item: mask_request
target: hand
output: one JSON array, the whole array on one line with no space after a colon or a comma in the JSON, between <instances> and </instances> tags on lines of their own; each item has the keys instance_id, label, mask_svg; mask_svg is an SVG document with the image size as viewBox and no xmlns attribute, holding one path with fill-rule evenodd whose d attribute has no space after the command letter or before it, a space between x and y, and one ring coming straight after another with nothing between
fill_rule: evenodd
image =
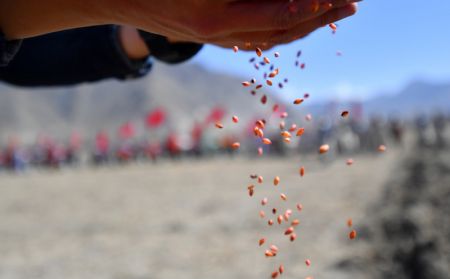
<instances>
[{"instance_id":1,"label":"hand","mask_svg":"<svg viewBox=\"0 0 450 279\"><path fill-rule=\"evenodd\" d=\"M242 48L253 48L257 46L264 48L269 48L278 44L288 43L304 37L318 28L352 15L356 12L356 3L360 0L292 0L249 0L245 1L225 0L191 0L157 1L141 0L127 1L123 0L113 17L120 23L131 25L150 32L160 34L170 38L174 41L184 41L215 44L226 47L238 46Z\"/></svg>"}]
</instances>

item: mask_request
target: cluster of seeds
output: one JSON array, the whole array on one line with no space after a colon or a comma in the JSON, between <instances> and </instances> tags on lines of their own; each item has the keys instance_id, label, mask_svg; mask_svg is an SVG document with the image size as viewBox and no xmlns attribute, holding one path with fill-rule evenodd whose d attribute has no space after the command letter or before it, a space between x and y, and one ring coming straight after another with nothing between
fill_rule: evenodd
<instances>
[{"instance_id":1,"label":"cluster of seeds","mask_svg":"<svg viewBox=\"0 0 450 279\"><path fill-rule=\"evenodd\" d=\"M270 87L277 82L281 90L288 81L288 78L280 78L280 71L263 52L261 48L255 48L256 57L249 59L249 61L257 71L262 67L269 66L269 72L263 73L263 78L264 82L258 83L256 78L252 78L248 81L241 82L244 88L250 88L251 95L256 95L265 85ZM294 217L294 211L288 208L283 212L276 208L272 208L270 212L274 215L274 219L268 217L267 225L272 226L276 223L281 226L286 225L282 230L283 234L290 242L294 242L297 237L296 229L300 224L300 220ZM304 127L299 127L294 122L290 127L286 127L285 119L288 118L288 113L280 111L280 105L274 103L272 111L278 113L280 120L279 125L281 139L288 145L294 136L300 138L307 132ZM269 123L264 119L256 120L253 126L253 133L255 137L260 139L262 146L258 146L257 151L259 156L263 156L263 145L272 145L272 140L265 136L266 127ZM249 197L254 197L257 184L263 184L264 179L261 175L255 174L250 174L250 180L256 180L256 183L248 185L247 189ZM267 258L275 258L281 251L275 244L271 243L264 250L264 256ZM351 240L356 239L357 233L353 228L353 223L352 219L347 219L347 227L352 230L348 234L348 238ZM271 274L271 278L277 278L285 272L285 267L281 263ZM296 106L302 105L309 97L310 93L305 93L302 98L295 98L292 103ZM305 70L306 65L299 60L302 55L302 51L298 51L296 57L295 66ZM319 155L329 152L331 148L329 144L324 144L319 147L318 151ZM270 204L269 198L265 197L260 200L261 207L265 208ZM273 184L276 188L280 185L281 179L278 175L273 178ZM306 173L305 166L299 166L299 177L304 177ZM300 214L303 209L302 203L296 203L296 214ZM288 196L284 193L279 194L281 202L288 202ZM262 105L266 105L268 101L267 95L263 94L260 100ZM267 238L260 238L258 242L259 246L264 247L267 242ZM235 142L231 144L231 149L240 149L240 142ZM343 118L347 118L351 115L349 111L342 111L340 115ZM266 218L266 213L262 208L259 212L259 217L263 219ZM311 114L305 114L305 121L312 121L313 118ZM337 29L336 24L328 24L334 34ZM351 166L355 162L350 158L346 160L346 165ZM232 122L236 124L240 122L237 116L232 116ZM382 152L386 151L386 146L380 145L377 151ZM218 121L215 125L219 129L223 129L224 125ZM310 259L306 259L305 264L308 268L312 264ZM280 53L276 52L273 55L275 59L280 57ZM234 53L239 51L237 46L233 48ZM311 277L306 277L306 279L314 279ZM338 52L339 57L342 52ZM279 81L275 81L278 77Z\"/></svg>"}]
</instances>

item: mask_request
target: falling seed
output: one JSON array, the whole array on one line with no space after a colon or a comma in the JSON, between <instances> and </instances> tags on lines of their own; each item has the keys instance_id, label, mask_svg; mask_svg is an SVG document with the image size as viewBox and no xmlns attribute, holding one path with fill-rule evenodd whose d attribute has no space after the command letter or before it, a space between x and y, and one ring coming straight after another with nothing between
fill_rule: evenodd
<instances>
[{"instance_id":1,"label":"falling seed","mask_svg":"<svg viewBox=\"0 0 450 279\"><path fill-rule=\"evenodd\" d=\"M283 193L281 193L280 196L281 199L285 201L287 200L287 196Z\"/></svg>"},{"instance_id":2,"label":"falling seed","mask_svg":"<svg viewBox=\"0 0 450 279\"><path fill-rule=\"evenodd\" d=\"M233 50L236 54L239 50L238 46L234 46L233 49Z\"/></svg>"},{"instance_id":3,"label":"falling seed","mask_svg":"<svg viewBox=\"0 0 450 279\"><path fill-rule=\"evenodd\" d=\"M335 30L336 32L337 28L336 24L332 23L330 23L329 26L334 32Z\"/></svg>"},{"instance_id":4,"label":"falling seed","mask_svg":"<svg viewBox=\"0 0 450 279\"><path fill-rule=\"evenodd\" d=\"M288 79L286 78L282 81L284 81L284 83L288 83Z\"/></svg>"},{"instance_id":5,"label":"falling seed","mask_svg":"<svg viewBox=\"0 0 450 279\"><path fill-rule=\"evenodd\" d=\"M232 120L234 123L238 123L239 122L239 118L236 116L232 116Z\"/></svg>"},{"instance_id":6,"label":"falling seed","mask_svg":"<svg viewBox=\"0 0 450 279\"><path fill-rule=\"evenodd\" d=\"M288 117L288 113L287 112L283 112L280 116L280 118L284 118L283 119Z\"/></svg>"},{"instance_id":7,"label":"falling seed","mask_svg":"<svg viewBox=\"0 0 450 279\"><path fill-rule=\"evenodd\" d=\"M295 99L293 103L296 105L298 105L304 102L304 99Z\"/></svg>"},{"instance_id":8,"label":"falling seed","mask_svg":"<svg viewBox=\"0 0 450 279\"><path fill-rule=\"evenodd\" d=\"M268 250L265 251L265 256L268 257L274 257L275 255L272 251Z\"/></svg>"},{"instance_id":9,"label":"falling seed","mask_svg":"<svg viewBox=\"0 0 450 279\"><path fill-rule=\"evenodd\" d=\"M291 134L287 131L283 131L279 134L283 137L286 138L290 138L291 136Z\"/></svg>"},{"instance_id":10,"label":"falling seed","mask_svg":"<svg viewBox=\"0 0 450 279\"><path fill-rule=\"evenodd\" d=\"M262 142L266 145L270 145L272 143L270 139L266 138L263 138Z\"/></svg>"},{"instance_id":11,"label":"falling seed","mask_svg":"<svg viewBox=\"0 0 450 279\"><path fill-rule=\"evenodd\" d=\"M297 131L296 136L299 137L303 135L305 131L305 129L303 128L299 128Z\"/></svg>"},{"instance_id":12,"label":"falling seed","mask_svg":"<svg viewBox=\"0 0 450 279\"><path fill-rule=\"evenodd\" d=\"M284 270L284 266L282 264L278 267L280 268L278 269L280 274L283 274Z\"/></svg>"},{"instance_id":13,"label":"falling seed","mask_svg":"<svg viewBox=\"0 0 450 279\"><path fill-rule=\"evenodd\" d=\"M273 113L274 112L278 111L279 107L279 105L277 104L275 104L272 109Z\"/></svg>"},{"instance_id":14,"label":"falling seed","mask_svg":"<svg viewBox=\"0 0 450 279\"><path fill-rule=\"evenodd\" d=\"M348 111L344 111L341 113L341 117L346 118L349 114L349 112Z\"/></svg>"},{"instance_id":15,"label":"falling seed","mask_svg":"<svg viewBox=\"0 0 450 279\"><path fill-rule=\"evenodd\" d=\"M261 205L264 206L268 203L268 198L263 198L261 201Z\"/></svg>"},{"instance_id":16,"label":"falling seed","mask_svg":"<svg viewBox=\"0 0 450 279\"><path fill-rule=\"evenodd\" d=\"M259 246L262 246L265 242L265 238L261 238L259 241Z\"/></svg>"},{"instance_id":17,"label":"falling seed","mask_svg":"<svg viewBox=\"0 0 450 279\"><path fill-rule=\"evenodd\" d=\"M279 126L280 130L283 130L285 127L285 122L284 121L280 121Z\"/></svg>"},{"instance_id":18,"label":"falling seed","mask_svg":"<svg viewBox=\"0 0 450 279\"><path fill-rule=\"evenodd\" d=\"M261 120L259 120L255 122L255 124L258 128L263 129L265 128L265 123Z\"/></svg>"},{"instance_id":19,"label":"falling seed","mask_svg":"<svg viewBox=\"0 0 450 279\"><path fill-rule=\"evenodd\" d=\"M272 211L273 214L276 214L277 213L277 209L275 208L273 208Z\"/></svg>"},{"instance_id":20,"label":"falling seed","mask_svg":"<svg viewBox=\"0 0 450 279\"><path fill-rule=\"evenodd\" d=\"M266 80L266 84L269 86L272 86L273 84L271 80Z\"/></svg>"},{"instance_id":21,"label":"falling seed","mask_svg":"<svg viewBox=\"0 0 450 279\"><path fill-rule=\"evenodd\" d=\"M349 234L349 239L353 240L354 239L356 238L357 234L355 230L352 230Z\"/></svg>"},{"instance_id":22,"label":"falling seed","mask_svg":"<svg viewBox=\"0 0 450 279\"><path fill-rule=\"evenodd\" d=\"M274 222L271 218L269 221L268 219L268 225L271 226L272 226Z\"/></svg>"},{"instance_id":23,"label":"falling seed","mask_svg":"<svg viewBox=\"0 0 450 279\"><path fill-rule=\"evenodd\" d=\"M312 119L312 115L311 114L307 114L305 117L305 118L307 121L311 121Z\"/></svg>"},{"instance_id":24,"label":"falling seed","mask_svg":"<svg viewBox=\"0 0 450 279\"><path fill-rule=\"evenodd\" d=\"M347 221L347 225L348 227L352 227L353 226L353 222L351 218L350 217Z\"/></svg>"},{"instance_id":25,"label":"falling seed","mask_svg":"<svg viewBox=\"0 0 450 279\"><path fill-rule=\"evenodd\" d=\"M252 57L249 61L249 63L253 63L256 59L257 58Z\"/></svg>"},{"instance_id":26,"label":"falling seed","mask_svg":"<svg viewBox=\"0 0 450 279\"><path fill-rule=\"evenodd\" d=\"M224 125L219 122L216 122L215 125L218 129L223 129L224 126L222 126Z\"/></svg>"},{"instance_id":27,"label":"falling seed","mask_svg":"<svg viewBox=\"0 0 450 279\"><path fill-rule=\"evenodd\" d=\"M280 180L279 176L277 176L275 177L273 182L274 186L277 186L279 184Z\"/></svg>"},{"instance_id":28,"label":"falling seed","mask_svg":"<svg viewBox=\"0 0 450 279\"><path fill-rule=\"evenodd\" d=\"M277 254L279 249L278 248L277 246L272 244L269 248L274 254Z\"/></svg>"},{"instance_id":29,"label":"falling seed","mask_svg":"<svg viewBox=\"0 0 450 279\"><path fill-rule=\"evenodd\" d=\"M271 278L273 279L277 278L279 274L279 272L278 271L274 271L273 273L272 271Z\"/></svg>"},{"instance_id":30,"label":"falling seed","mask_svg":"<svg viewBox=\"0 0 450 279\"><path fill-rule=\"evenodd\" d=\"M300 66L300 67L302 70L305 69L306 66L305 63L302 63Z\"/></svg>"},{"instance_id":31,"label":"falling seed","mask_svg":"<svg viewBox=\"0 0 450 279\"><path fill-rule=\"evenodd\" d=\"M353 165L354 162L353 159L349 158L351 159L347 159L346 164L349 166Z\"/></svg>"},{"instance_id":32,"label":"falling seed","mask_svg":"<svg viewBox=\"0 0 450 279\"><path fill-rule=\"evenodd\" d=\"M256 48L256 50L255 51L257 56L260 57L262 56L262 50L260 48Z\"/></svg>"},{"instance_id":33,"label":"falling seed","mask_svg":"<svg viewBox=\"0 0 450 279\"><path fill-rule=\"evenodd\" d=\"M319 153L322 154L327 153L329 151L330 147L328 144L324 144L322 145L321 145L319 149Z\"/></svg>"},{"instance_id":34,"label":"falling seed","mask_svg":"<svg viewBox=\"0 0 450 279\"><path fill-rule=\"evenodd\" d=\"M239 149L240 147L240 143L238 142L233 143L231 146L233 149Z\"/></svg>"},{"instance_id":35,"label":"falling seed","mask_svg":"<svg viewBox=\"0 0 450 279\"><path fill-rule=\"evenodd\" d=\"M311 261L308 259L306 259L305 262L306 265L309 266L311 265Z\"/></svg>"},{"instance_id":36,"label":"falling seed","mask_svg":"<svg viewBox=\"0 0 450 279\"><path fill-rule=\"evenodd\" d=\"M275 52L274 55L277 59L280 55L278 52Z\"/></svg>"},{"instance_id":37,"label":"falling seed","mask_svg":"<svg viewBox=\"0 0 450 279\"><path fill-rule=\"evenodd\" d=\"M310 97L310 94L309 93L305 93L304 96L305 100L306 99Z\"/></svg>"},{"instance_id":38,"label":"falling seed","mask_svg":"<svg viewBox=\"0 0 450 279\"><path fill-rule=\"evenodd\" d=\"M289 132L293 132L297 129L297 125L294 123L294 125L293 123L289 129Z\"/></svg>"},{"instance_id":39,"label":"falling seed","mask_svg":"<svg viewBox=\"0 0 450 279\"><path fill-rule=\"evenodd\" d=\"M295 226L294 227L300 224L300 221L297 219L296 219L291 222L291 226Z\"/></svg>"},{"instance_id":40,"label":"falling seed","mask_svg":"<svg viewBox=\"0 0 450 279\"><path fill-rule=\"evenodd\" d=\"M266 217L265 216L265 212L261 210L259 213L259 216L262 218Z\"/></svg>"},{"instance_id":41,"label":"falling seed","mask_svg":"<svg viewBox=\"0 0 450 279\"><path fill-rule=\"evenodd\" d=\"M285 232L284 234L287 235L289 235L293 233L294 231L294 227L289 227Z\"/></svg>"},{"instance_id":42,"label":"falling seed","mask_svg":"<svg viewBox=\"0 0 450 279\"><path fill-rule=\"evenodd\" d=\"M266 57L263 58L263 59L266 64L270 64L270 60Z\"/></svg>"},{"instance_id":43,"label":"falling seed","mask_svg":"<svg viewBox=\"0 0 450 279\"><path fill-rule=\"evenodd\" d=\"M263 177L262 176L258 176L257 181L260 185L261 184L263 183Z\"/></svg>"},{"instance_id":44,"label":"falling seed","mask_svg":"<svg viewBox=\"0 0 450 279\"><path fill-rule=\"evenodd\" d=\"M337 51L336 54L337 56L341 56L344 54L340 51Z\"/></svg>"},{"instance_id":45,"label":"falling seed","mask_svg":"<svg viewBox=\"0 0 450 279\"><path fill-rule=\"evenodd\" d=\"M257 175L255 174L251 174L250 177L252 179L256 179L257 177Z\"/></svg>"},{"instance_id":46,"label":"falling seed","mask_svg":"<svg viewBox=\"0 0 450 279\"><path fill-rule=\"evenodd\" d=\"M264 106L267 102L267 96L265 95L263 95L261 99L261 102Z\"/></svg>"},{"instance_id":47,"label":"falling seed","mask_svg":"<svg viewBox=\"0 0 450 279\"><path fill-rule=\"evenodd\" d=\"M305 174L305 167L301 166L303 167L300 167L299 172L299 173L302 178Z\"/></svg>"},{"instance_id":48,"label":"falling seed","mask_svg":"<svg viewBox=\"0 0 450 279\"><path fill-rule=\"evenodd\" d=\"M302 204L298 203L296 206L298 211L300 211L298 212L302 211L303 207Z\"/></svg>"},{"instance_id":49,"label":"falling seed","mask_svg":"<svg viewBox=\"0 0 450 279\"><path fill-rule=\"evenodd\" d=\"M248 87L252 84L250 82L246 81L241 83L243 84L242 85L245 87Z\"/></svg>"},{"instance_id":50,"label":"falling seed","mask_svg":"<svg viewBox=\"0 0 450 279\"><path fill-rule=\"evenodd\" d=\"M385 145L381 145L378 147L378 151L381 152L385 152L387 148L386 147Z\"/></svg>"},{"instance_id":51,"label":"falling seed","mask_svg":"<svg viewBox=\"0 0 450 279\"><path fill-rule=\"evenodd\" d=\"M277 218L278 225L279 224L281 224L284 218L283 215L279 215Z\"/></svg>"},{"instance_id":52,"label":"falling seed","mask_svg":"<svg viewBox=\"0 0 450 279\"><path fill-rule=\"evenodd\" d=\"M257 90L263 87L264 86L260 84L256 86L255 89Z\"/></svg>"},{"instance_id":53,"label":"falling seed","mask_svg":"<svg viewBox=\"0 0 450 279\"><path fill-rule=\"evenodd\" d=\"M291 139L289 138L284 138L283 141L288 144L292 143L291 142Z\"/></svg>"},{"instance_id":54,"label":"falling seed","mask_svg":"<svg viewBox=\"0 0 450 279\"><path fill-rule=\"evenodd\" d=\"M254 194L254 185L250 185L249 187L248 185L248 193L251 198Z\"/></svg>"},{"instance_id":55,"label":"falling seed","mask_svg":"<svg viewBox=\"0 0 450 279\"><path fill-rule=\"evenodd\" d=\"M281 89L283 89L283 87L284 87L282 83L280 83L282 82L278 83L278 87Z\"/></svg>"},{"instance_id":56,"label":"falling seed","mask_svg":"<svg viewBox=\"0 0 450 279\"><path fill-rule=\"evenodd\" d=\"M261 156L263 155L263 148L261 147L259 147L257 151L258 151L258 155Z\"/></svg>"},{"instance_id":57,"label":"falling seed","mask_svg":"<svg viewBox=\"0 0 450 279\"><path fill-rule=\"evenodd\" d=\"M297 53L297 58L299 58L301 56L302 52L300 49Z\"/></svg>"},{"instance_id":58,"label":"falling seed","mask_svg":"<svg viewBox=\"0 0 450 279\"><path fill-rule=\"evenodd\" d=\"M290 236L290 240L291 242L295 241L296 237L297 237L296 233L292 233Z\"/></svg>"}]
</instances>

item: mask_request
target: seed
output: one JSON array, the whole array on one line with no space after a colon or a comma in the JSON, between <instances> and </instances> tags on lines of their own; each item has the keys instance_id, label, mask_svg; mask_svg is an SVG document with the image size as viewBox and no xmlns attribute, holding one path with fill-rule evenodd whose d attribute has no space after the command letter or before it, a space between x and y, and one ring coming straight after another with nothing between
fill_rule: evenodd
<instances>
[{"instance_id":1,"label":"seed","mask_svg":"<svg viewBox=\"0 0 450 279\"><path fill-rule=\"evenodd\" d=\"M321 145L319 149L319 153L322 154L327 153L329 151L330 147L328 144L323 144L325 145Z\"/></svg>"},{"instance_id":2,"label":"seed","mask_svg":"<svg viewBox=\"0 0 450 279\"><path fill-rule=\"evenodd\" d=\"M300 211L298 212L302 211L303 207L302 204L298 203L296 206L298 211Z\"/></svg>"},{"instance_id":3,"label":"seed","mask_svg":"<svg viewBox=\"0 0 450 279\"><path fill-rule=\"evenodd\" d=\"M283 112L280 116L280 118L284 118L283 119L288 117L288 113L287 112Z\"/></svg>"},{"instance_id":4,"label":"seed","mask_svg":"<svg viewBox=\"0 0 450 279\"><path fill-rule=\"evenodd\" d=\"M252 57L249 61L249 63L253 63L256 59L257 58Z\"/></svg>"},{"instance_id":5,"label":"seed","mask_svg":"<svg viewBox=\"0 0 450 279\"><path fill-rule=\"evenodd\" d=\"M270 60L266 57L263 58L263 59L266 64L270 64Z\"/></svg>"},{"instance_id":6,"label":"seed","mask_svg":"<svg viewBox=\"0 0 450 279\"><path fill-rule=\"evenodd\" d=\"M270 248L271 251L275 254L279 253L278 252L278 247L272 244L269 248Z\"/></svg>"},{"instance_id":7,"label":"seed","mask_svg":"<svg viewBox=\"0 0 450 279\"><path fill-rule=\"evenodd\" d=\"M303 135L305 131L305 129L303 128L299 128L297 131L296 136L299 137Z\"/></svg>"},{"instance_id":8,"label":"seed","mask_svg":"<svg viewBox=\"0 0 450 279\"><path fill-rule=\"evenodd\" d=\"M258 176L257 181L260 185L261 184L263 183L263 177L262 176Z\"/></svg>"},{"instance_id":9,"label":"seed","mask_svg":"<svg viewBox=\"0 0 450 279\"><path fill-rule=\"evenodd\" d=\"M304 96L305 99L309 98L310 94L309 93L305 93Z\"/></svg>"},{"instance_id":10,"label":"seed","mask_svg":"<svg viewBox=\"0 0 450 279\"><path fill-rule=\"evenodd\" d=\"M265 251L265 256L268 257L274 257L275 255L272 251L268 250Z\"/></svg>"},{"instance_id":11,"label":"seed","mask_svg":"<svg viewBox=\"0 0 450 279\"><path fill-rule=\"evenodd\" d=\"M353 226L353 222L351 218L350 217L347 221L347 225L348 227L352 227Z\"/></svg>"},{"instance_id":12,"label":"seed","mask_svg":"<svg viewBox=\"0 0 450 279\"><path fill-rule=\"evenodd\" d=\"M278 225L279 224L281 224L283 220L283 215L279 215L277 218Z\"/></svg>"},{"instance_id":13,"label":"seed","mask_svg":"<svg viewBox=\"0 0 450 279\"><path fill-rule=\"evenodd\" d=\"M309 266L311 265L311 261L308 259L306 259L305 262L306 265Z\"/></svg>"},{"instance_id":14,"label":"seed","mask_svg":"<svg viewBox=\"0 0 450 279\"><path fill-rule=\"evenodd\" d=\"M254 132L257 137L263 138L264 134L264 132L260 129L257 127L255 127Z\"/></svg>"},{"instance_id":15,"label":"seed","mask_svg":"<svg viewBox=\"0 0 450 279\"><path fill-rule=\"evenodd\" d=\"M294 232L294 228L293 227L289 227L285 232L284 234L287 235L289 235L293 233Z\"/></svg>"},{"instance_id":16,"label":"seed","mask_svg":"<svg viewBox=\"0 0 450 279\"><path fill-rule=\"evenodd\" d=\"M259 216L262 218L266 217L265 216L265 212L261 210L259 213Z\"/></svg>"},{"instance_id":17,"label":"seed","mask_svg":"<svg viewBox=\"0 0 450 279\"><path fill-rule=\"evenodd\" d=\"M274 55L277 59L280 55L279 52L275 52Z\"/></svg>"},{"instance_id":18,"label":"seed","mask_svg":"<svg viewBox=\"0 0 450 279\"><path fill-rule=\"evenodd\" d=\"M266 138L262 138L264 139L262 140L264 144L269 145L272 143L270 139Z\"/></svg>"},{"instance_id":19,"label":"seed","mask_svg":"<svg viewBox=\"0 0 450 279\"><path fill-rule=\"evenodd\" d=\"M232 120L234 123L238 123L239 122L239 118L237 116L233 116L232 119Z\"/></svg>"},{"instance_id":20,"label":"seed","mask_svg":"<svg viewBox=\"0 0 450 279\"><path fill-rule=\"evenodd\" d=\"M275 104L272 109L273 113L274 112L278 111L279 107L279 105L277 104Z\"/></svg>"},{"instance_id":21,"label":"seed","mask_svg":"<svg viewBox=\"0 0 450 279\"><path fill-rule=\"evenodd\" d=\"M285 213L283 216L284 219L287 223L289 220L290 214Z\"/></svg>"},{"instance_id":22,"label":"seed","mask_svg":"<svg viewBox=\"0 0 450 279\"><path fill-rule=\"evenodd\" d=\"M242 85L245 87L248 87L252 84L250 82L246 81L241 83L243 84Z\"/></svg>"},{"instance_id":23,"label":"seed","mask_svg":"<svg viewBox=\"0 0 450 279\"><path fill-rule=\"evenodd\" d=\"M289 138L284 138L283 141L288 144L292 143L291 142L291 139Z\"/></svg>"},{"instance_id":24,"label":"seed","mask_svg":"<svg viewBox=\"0 0 450 279\"><path fill-rule=\"evenodd\" d=\"M284 270L284 266L282 264L278 267L280 268L278 269L280 274L283 274Z\"/></svg>"},{"instance_id":25,"label":"seed","mask_svg":"<svg viewBox=\"0 0 450 279\"><path fill-rule=\"evenodd\" d=\"M288 131L284 131L280 133L281 136L286 138L290 138L291 136L291 135Z\"/></svg>"},{"instance_id":26,"label":"seed","mask_svg":"<svg viewBox=\"0 0 450 279\"><path fill-rule=\"evenodd\" d=\"M293 103L296 105L298 105L304 102L304 99L300 99L302 98L298 99L295 99Z\"/></svg>"},{"instance_id":27,"label":"seed","mask_svg":"<svg viewBox=\"0 0 450 279\"><path fill-rule=\"evenodd\" d=\"M341 113L341 117L346 118L349 114L349 112L348 111L344 111Z\"/></svg>"},{"instance_id":28,"label":"seed","mask_svg":"<svg viewBox=\"0 0 450 279\"><path fill-rule=\"evenodd\" d=\"M329 26L334 32L335 30L336 32L337 28L336 24L332 23L330 23Z\"/></svg>"},{"instance_id":29,"label":"seed","mask_svg":"<svg viewBox=\"0 0 450 279\"><path fill-rule=\"evenodd\" d=\"M238 142L233 143L231 146L233 149L239 149L240 147L240 143Z\"/></svg>"},{"instance_id":30,"label":"seed","mask_svg":"<svg viewBox=\"0 0 450 279\"><path fill-rule=\"evenodd\" d=\"M387 148L386 147L385 145L381 145L378 147L378 151L381 152L385 152Z\"/></svg>"},{"instance_id":31,"label":"seed","mask_svg":"<svg viewBox=\"0 0 450 279\"><path fill-rule=\"evenodd\" d=\"M277 278L279 274L278 271L274 271L273 273L272 271L271 278L273 279Z\"/></svg>"},{"instance_id":32,"label":"seed","mask_svg":"<svg viewBox=\"0 0 450 279\"><path fill-rule=\"evenodd\" d=\"M256 179L257 177L257 175L255 174L251 174L250 177L252 179Z\"/></svg>"},{"instance_id":33,"label":"seed","mask_svg":"<svg viewBox=\"0 0 450 279\"><path fill-rule=\"evenodd\" d=\"M337 51L336 54L337 56L341 56L344 54L340 51Z\"/></svg>"},{"instance_id":34,"label":"seed","mask_svg":"<svg viewBox=\"0 0 450 279\"><path fill-rule=\"evenodd\" d=\"M260 120L259 120L255 122L255 124L258 128L263 129L265 128L265 124L264 121Z\"/></svg>"},{"instance_id":35,"label":"seed","mask_svg":"<svg viewBox=\"0 0 450 279\"><path fill-rule=\"evenodd\" d=\"M353 159L349 158L351 159L347 159L346 163L349 167L350 166L354 163Z\"/></svg>"},{"instance_id":36,"label":"seed","mask_svg":"<svg viewBox=\"0 0 450 279\"><path fill-rule=\"evenodd\" d=\"M254 66L255 69L258 70L259 70L259 68L258 64L255 63Z\"/></svg>"},{"instance_id":37,"label":"seed","mask_svg":"<svg viewBox=\"0 0 450 279\"><path fill-rule=\"evenodd\" d=\"M278 87L281 89L284 87L282 83L278 83Z\"/></svg>"},{"instance_id":38,"label":"seed","mask_svg":"<svg viewBox=\"0 0 450 279\"><path fill-rule=\"evenodd\" d=\"M260 147L258 149L258 155L261 156L263 155L263 149L264 148Z\"/></svg>"},{"instance_id":39,"label":"seed","mask_svg":"<svg viewBox=\"0 0 450 279\"><path fill-rule=\"evenodd\" d=\"M354 239L356 238L357 234L355 230L352 230L349 234L349 239L353 240Z\"/></svg>"},{"instance_id":40,"label":"seed","mask_svg":"<svg viewBox=\"0 0 450 279\"><path fill-rule=\"evenodd\" d=\"M261 99L261 102L264 106L267 102L267 96L265 95L263 95Z\"/></svg>"},{"instance_id":41,"label":"seed","mask_svg":"<svg viewBox=\"0 0 450 279\"><path fill-rule=\"evenodd\" d=\"M224 126L222 126L224 125L219 122L216 122L215 125L218 129L223 129Z\"/></svg>"},{"instance_id":42,"label":"seed","mask_svg":"<svg viewBox=\"0 0 450 279\"><path fill-rule=\"evenodd\" d=\"M281 199L285 201L287 200L287 196L283 193L281 193L280 196Z\"/></svg>"},{"instance_id":43,"label":"seed","mask_svg":"<svg viewBox=\"0 0 450 279\"><path fill-rule=\"evenodd\" d=\"M294 123L294 125L293 123L289 129L289 132L293 132L297 129L297 125Z\"/></svg>"},{"instance_id":44,"label":"seed","mask_svg":"<svg viewBox=\"0 0 450 279\"><path fill-rule=\"evenodd\" d=\"M277 213L277 209L275 208L273 208L272 211L273 214L276 214Z\"/></svg>"},{"instance_id":45,"label":"seed","mask_svg":"<svg viewBox=\"0 0 450 279\"><path fill-rule=\"evenodd\" d=\"M301 166L303 167L300 167L299 172L299 173L302 178L305 174L305 167Z\"/></svg>"},{"instance_id":46,"label":"seed","mask_svg":"<svg viewBox=\"0 0 450 279\"><path fill-rule=\"evenodd\" d=\"M311 114L307 114L305 117L305 118L307 121L311 121L312 119L312 115Z\"/></svg>"},{"instance_id":47,"label":"seed","mask_svg":"<svg viewBox=\"0 0 450 279\"><path fill-rule=\"evenodd\" d=\"M254 185L250 185L249 187L248 185L248 193L250 197L252 197L254 193Z\"/></svg>"},{"instance_id":48,"label":"seed","mask_svg":"<svg viewBox=\"0 0 450 279\"><path fill-rule=\"evenodd\" d=\"M272 226L274 222L271 218L269 221L268 219L268 225L271 226Z\"/></svg>"},{"instance_id":49,"label":"seed","mask_svg":"<svg viewBox=\"0 0 450 279\"><path fill-rule=\"evenodd\" d=\"M301 69L305 69L306 66L305 63L302 63L300 66Z\"/></svg>"},{"instance_id":50,"label":"seed","mask_svg":"<svg viewBox=\"0 0 450 279\"><path fill-rule=\"evenodd\" d=\"M259 241L259 246L262 246L265 242L265 238L261 238Z\"/></svg>"},{"instance_id":51,"label":"seed","mask_svg":"<svg viewBox=\"0 0 450 279\"><path fill-rule=\"evenodd\" d=\"M238 46L234 46L233 49L234 52L237 53L239 49Z\"/></svg>"},{"instance_id":52,"label":"seed","mask_svg":"<svg viewBox=\"0 0 450 279\"><path fill-rule=\"evenodd\" d=\"M255 53L256 51L257 56L260 57L262 56L262 50L260 48L256 48Z\"/></svg>"},{"instance_id":53,"label":"seed","mask_svg":"<svg viewBox=\"0 0 450 279\"><path fill-rule=\"evenodd\" d=\"M281 179L277 176L275 177L273 182L274 186L277 186L279 184L280 180Z\"/></svg>"},{"instance_id":54,"label":"seed","mask_svg":"<svg viewBox=\"0 0 450 279\"><path fill-rule=\"evenodd\" d=\"M297 237L296 233L292 233L290 236L290 240L291 242L295 241L296 237Z\"/></svg>"},{"instance_id":55,"label":"seed","mask_svg":"<svg viewBox=\"0 0 450 279\"><path fill-rule=\"evenodd\" d=\"M291 226L295 226L294 227L300 224L300 221L297 219L296 219L291 222Z\"/></svg>"},{"instance_id":56,"label":"seed","mask_svg":"<svg viewBox=\"0 0 450 279\"><path fill-rule=\"evenodd\" d=\"M261 202L261 205L264 206L268 203L268 198L263 198Z\"/></svg>"},{"instance_id":57,"label":"seed","mask_svg":"<svg viewBox=\"0 0 450 279\"><path fill-rule=\"evenodd\" d=\"M272 86L273 84L271 80L266 80L266 84L269 86Z\"/></svg>"},{"instance_id":58,"label":"seed","mask_svg":"<svg viewBox=\"0 0 450 279\"><path fill-rule=\"evenodd\" d=\"M283 130L285 127L285 122L283 121L282 120L279 124L280 130Z\"/></svg>"},{"instance_id":59,"label":"seed","mask_svg":"<svg viewBox=\"0 0 450 279\"><path fill-rule=\"evenodd\" d=\"M254 88L257 90L263 87L263 85L261 84L258 85Z\"/></svg>"},{"instance_id":60,"label":"seed","mask_svg":"<svg viewBox=\"0 0 450 279\"><path fill-rule=\"evenodd\" d=\"M301 56L302 52L300 49L297 53L297 58L299 58Z\"/></svg>"},{"instance_id":61,"label":"seed","mask_svg":"<svg viewBox=\"0 0 450 279\"><path fill-rule=\"evenodd\" d=\"M251 93L251 95L254 95L252 96L256 95L256 91L254 90L252 90Z\"/></svg>"}]
</instances>

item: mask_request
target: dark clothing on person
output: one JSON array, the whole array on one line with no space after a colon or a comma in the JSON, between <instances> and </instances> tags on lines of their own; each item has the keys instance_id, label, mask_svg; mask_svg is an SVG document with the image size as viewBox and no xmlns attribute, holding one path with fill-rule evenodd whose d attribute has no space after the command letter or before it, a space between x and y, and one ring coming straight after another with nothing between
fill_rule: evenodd
<instances>
[{"instance_id":1,"label":"dark clothing on person","mask_svg":"<svg viewBox=\"0 0 450 279\"><path fill-rule=\"evenodd\" d=\"M151 58L139 60L133 60L128 57L122 48L118 34L119 25L104 25L100 26L72 29L21 40L9 41L0 33L0 80L13 84L23 86L37 86L70 85L85 82L92 82L107 78L116 78L122 80L140 77L148 73L152 65ZM201 49L201 45L194 44L180 44L182 48L176 48L179 53L176 61L182 62L192 57ZM195 51L191 48L195 45Z\"/></svg>"}]
</instances>

